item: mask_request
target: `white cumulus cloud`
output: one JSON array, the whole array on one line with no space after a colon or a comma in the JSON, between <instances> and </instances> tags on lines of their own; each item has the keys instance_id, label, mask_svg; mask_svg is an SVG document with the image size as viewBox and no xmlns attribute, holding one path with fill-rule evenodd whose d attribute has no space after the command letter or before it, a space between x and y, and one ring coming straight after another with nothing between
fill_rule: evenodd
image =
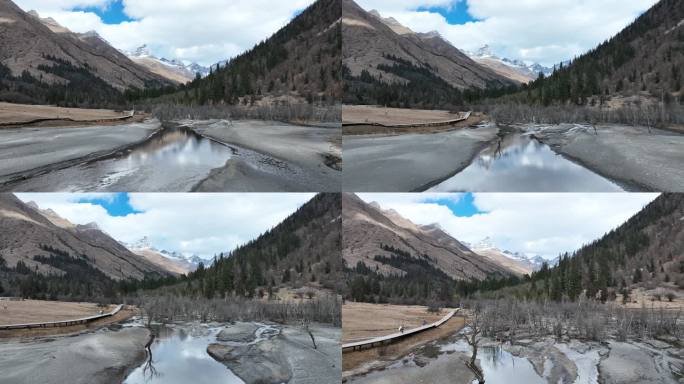
<instances>
[{"instance_id":1,"label":"white cumulus cloud","mask_svg":"<svg viewBox=\"0 0 684 384\"><path fill-rule=\"evenodd\" d=\"M94 222L103 230L118 241L134 242L147 235L155 247L161 250L177 251L189 255L195 254L208 258L220 252L226 252L255 238L262 233L278 224L302 205L312 198L313 194L292 193L266 194L251 193L247 194L164 194L160 193L142 194L130 194L130 204L137 211L143 212L120 217L111 216L101 205L81 201L96 198L105 199L112 195L91 194L34 193L16 195L24 202L35 201L42 209L51 208L61 216L76 224L86 224Z\"/></svg>"},{"instance_id":2,"label":"white cumulus cloud","mask_svg":"<svg viewBox=\"0 0 684 384\"><path fill-rule=\"evenodd\" d=\"M359 5L368 10L377 9L385 16L392 16L416 32L438 31L457 48L473 51L487 43L500 56L551 65L578 56L619 32L643 12L655 4L658 0L484 0L358 0ZM439 13L416 10L422 7L439 7L451 9L457 2L466 1L470 14L477 20L461 25L452 25Z\"/></svg>"},{"instance_id":3,"label":"white cumulus cloud","mask_svg":"<svg viewBox=\"0 0 684 384\"><path fill-rule=\"evenodd\" d=\"M236 56L270 36L289 22L296 12L312 4L315 0L290 0L286 1L258 0L123 0L124 13L133 20L114 25L104 23L94 12L74 11L76 7L94 7L105 8L111 5L112 0L14 0L24 11L35 10L43 17L52 17L65 27L80 33L95 30L116 48L130 51L144 44L148 45L156 56L174 58L208 65Z\"/></svg>"},{"instance_id":4,"label":"white cumulus cloud","mask_svg":"<svg viewBox=\"0 0 684 384\"><path fill-rule=\"evenodd\" d=\"M620 225L650 202L656 198L659 194L625 193L587 193L527 194L505 193L483 193L474 195L474 205L484 213L469 217L457 217L448 207L434 203L425 203L436 198L459 200L462 196L449 194L433 195L425 198L418 194L358 194L366 202L376 201L384 208L392 208L413 222L423 225L437 223L454 238L471 243L475 243L489 236L500 249L552 258L564 252L572 252Z\"/></svg>"}]
</instances>

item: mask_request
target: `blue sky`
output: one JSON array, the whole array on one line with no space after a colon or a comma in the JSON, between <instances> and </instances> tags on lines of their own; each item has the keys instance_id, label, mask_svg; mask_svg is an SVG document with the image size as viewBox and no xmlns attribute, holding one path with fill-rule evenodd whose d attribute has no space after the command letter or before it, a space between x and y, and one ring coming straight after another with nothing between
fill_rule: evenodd
<instances>
[{"instance_id":1,"label":"blue sky","mask_svg":"<svg viewBox=\"0 0 684 384\"><path fill-rule=\"evenodd\" d=\"M361 193L360 197L367 202L378 202L383 209L393 209L416 224L427 225L436 223L448 233L458 240L473 244L489 237L499 249L540 256L551 259L564 252L571 252L592 241L620 225L659 195L657 194L625 193L598 193L594 194L570 193L565 194L507 193L444 194L436 193L414 194L383 194Z\"/></svg>"},{"instance_id":2,"label":"blue sky","mask_svg":"<svg viewBox=\"0 0 684 384\"><path fill-rule=\"evenodd\" d=\"M91 12L94 13L100 17L104 24L115 25L123 22L134 21L134 20L125 14L122 0L113 0L104 7L76 7L70 10L75 11Z\"/></svg>"},{"instance_id":3,"label":"blue sky","mask_svg":"<svg viewBox=\"0 0 684 384\"><path fill-rule=\"evenodd\" d=\"M104 208L111 217L125 217L131 214L144 213L144 211L135 209L131 204L129 193L116 193L118 194L95 196L87 196L76 199L76 203L86 203L98 205Z\"/></svg>"},{"instance_id":4,"label":"blue sky","mask_svg":"<svg viewBox=\"0 0 684 384\"><path fill-rule=\"evenodd\" d=\"M450 7L431 7L421 6L416 9L417 12L424 12L436 13L444 17L445 20L451 25L460 25L469 22L479 21L469 13L468 5L466 1L460 1Z\"/></svg>"},{"instance_id":5,"label":"blue sky","mask_svg":"<svg viewBox=\"0 0 684 384\"><path fill-rule=\"evenodd\" d=\"M196 255L208 259L221 252L229 251L255 238L262 233L278 224L315 195L296 193L267 194L253 193L216 193L212 194L158 193L78 194L64 193L30 193L16 195L24 202L34 201L43 209L50 208L74 224L96 223L101 229L117 240L128 243L133 243L146 236L158 250L178 251L189 256Z\"/></svg>"},{"instance_id":6,"label":"blue sky","mask_svg":"<svg viewBox=\"0 0 684 384\"><path fill-rule=\"evenodd\" d=\"M77 33L95 31L116 48L125 51L133 51L146 44L155 56L170 59L178 59L187 63L195 62L206 66L237 56L275 33L315 0L204 0L200 1L184 0L166 0L162 1L138 0L13 0L25 11L35 10L43 17L51 17L63 26Z\"/></svg>"},{"instance_id":7,"label":"blue sky","mask_svg":"<svg viewBox=\"0 0 684 384\"><path fill-rule=\"evenodd\" d=\"M472 217L479 214L483 214L488 212L482 210L475 205L475 199L473 193L466 193L457 198L445 196L441 198L435 198L433 197L424 199L423 203L430 204L435 204L446 207L457 217Z\"/></svg>"},{"instance_id":8,"label":"blue sky","mask_svg":"<svg viewBox=\"0 0 684 384\"><path fill-rule=\"evenodd\" d=\"M597 1L551 0L518 1L506 0L356 0L366 10L377 10L385 17L392 17L416 32L428 32L435 31L459 49L473 52L487 44L498 56L513 59L520 59L529 63L539 63L549 66L572 58L586 52L619 32L659 0L603 0Z\"/></svg>"}]
</instances>

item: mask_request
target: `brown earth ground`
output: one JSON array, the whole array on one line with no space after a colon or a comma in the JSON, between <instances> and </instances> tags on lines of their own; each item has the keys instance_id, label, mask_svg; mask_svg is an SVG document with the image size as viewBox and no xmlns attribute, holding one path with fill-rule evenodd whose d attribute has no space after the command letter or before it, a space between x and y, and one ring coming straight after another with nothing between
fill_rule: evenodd
<instances>
[{"instance_id":1,"label":"brown earth ground","mask_svg":"<svg viewBox=\"0 0 684 384\"><path fill-rule=\"evenodd\" d=\"M442 309L439 314L427 314L427 307L411 306L398 306L352 303L343 305L343 343L354 335L380 336L396 332L395 323L406 320L404 327L408 329L422 325L422 319L429 323L439 320L448 313L449 309ZM455 316L440 327L425 331L392 344L358 351L347 352L343 353L343 371L353 375L364 373L369 370L381 368L384 362L391 363L401 358L422 345L451 336L461 330L465 325L465 319L459 316ZM370 329L380 329L372 334Z\"/></svg>"},{"instance_id":2,"label":"brown earth ground","mask_svg":"<svg viewBox=\"0 0 684 384\"><path fill-rule=\"evenodd\" d=\"M59 321L82 318L99 314L100 310L107 312L114 310L116 306L99 307L93 303L79 303L27 300L22 301L0 301L0 325L41 322ZM63 327L42 328L7 330L0 330L0 339L7 338L17 338L68 334L81 332L98 328L124 321L138 314L138 309L130 306L125 306L117 314L85 324Z\"/></svg>"},{"instance_id":3,"label":"brown earth ground","mask_svg":"<svg viewBox=\"0 0 684 384\"><path fill-rule=\"evenodd\" d=\"M397 127L387 127L372 125L371 124L395 125L406 124L420 124L453 120L458 118L458 114L442 110L419 110L375 107L371 106L343 106L343 123L370 123L366 125L343 126L343 135L368 135L372 134L391 135L396 135L414 133L432 133L464 128L477 125L488 119L486 115L479 113L472 113L468 119L453 124L436 126Z\"/></svg>"},{"instance_id":4,"label":"brown earth ground","mask_svg":"<svg viewBox=\"0 0 684 384\"><path fill-rule=\"evenodd\" d=\"M377 123L385 125L394 125L415 123L417 124L453 120L458 118L458 113L454 113L444 110L424 110L414 109L388 108L376 106L356 105L344 105L342 111L342 118L343 124L356 123Z\"/></svg>"},{"instance_id":5,"label":"brown earth ground","mask_svg":"<svg viewBox=\"0 0 684 384\"><path fill-rule=\"evenodd\" d=\"M100 125L115 124L119 124L123 122L139 122L145 119L147 115L139 113L128 119L119 119L128 115L129 111L118 111L99 109L91 109L67 108L43 105L28 105L0 102L0 127L45 126L53 127L64 126L81 126L97 124ZM38 122L35 120L43 120Z\"/></svg>"},{"instance_id":6,"label":"brown earth ground","mask_svg":"<svg viewBox=\"0 0 684 384\"><path fill-rule=\"evenodd\" d=\"M343 329L342 342L345 343L383 336L397 332L399 327L402 326L406 329L412 329L423 325L423 320L426 323L433 323L444 317L449 312L445 309L438 313L429 313L426 306L395 305L360 303L348 302L342 306L342 319Z\"/></svg>"}]
</instances>

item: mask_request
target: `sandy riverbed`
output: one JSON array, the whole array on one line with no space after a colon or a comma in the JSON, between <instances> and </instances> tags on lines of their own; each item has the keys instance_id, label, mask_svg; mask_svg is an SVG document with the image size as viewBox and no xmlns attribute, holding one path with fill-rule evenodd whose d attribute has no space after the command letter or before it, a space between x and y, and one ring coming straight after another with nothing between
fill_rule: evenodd
<instances>
[{"instance_id":1,"label":"sandy riverbed","mask_svg":"<svg viewBox=\"0 0 684 384\"><path fill-rule=\"evenodd\" d=\"M130 371L145 359L144 345L148 342L150 334L148 330L143 328L124 328L117 331L113 331L104 329L96 332L67 337L49 338L3 342L0 348L0 371L2 375L1 381L6 384L42 383L49 384L75 383L92 384L121 382Z\"/></svg>"},{"instance_id":2,"label":"sandy riverbed","mask_svg":"<svg viewBox=\"0 0 684 384\"><path fill-rule=\"evenodd\" d=\"M407 192L425 189L456 174L468 166L476 155L490 142L497 137L498 130L494 125L475 129L462 129L431 134L411 134L392 136L373 135L365 136L347 136L343 137L344 161L343 190L358 192Z\"/></svg>"},{"instance_id":3,"label":"sandy riverbed","mask_svg":"<svg viewBox=\"0 0 684 384\"><path fill-rule=\"evenodd\" d=\"M653 129L650 134L646 127L639 127L608 125L600 125L596 127L596 134L592 127L572 124L564 124L553 126L526 126L522 129L534 133L535 137L552 147L553 150L578 162L594 171L611 179L620 181L636 190L646 190L672 192L684 192L684 135L668 131Z\"/></svg>"},{"instance_id":4,"label":"sandy riverbed","mask_svg":"<svg viewBox=\"0 0 684 384\"><path fill-rule=\"evenodd\" d=\"M235 158L228 162L225 167L216 170L205 182L200 184L196 189L200 191L213 190L233 190L238 189L246 191L258 190L297 191L339 191L341 182L341 130L337 128L328 128L297 126L281 123L257 121L214 121L184 121L180 122L204 136L225 144L239 147ZM246 163L240 161L241 154L240 147L251 160ZM250 163L264 165L258 167L250 166Z\"/></svg>"},{"instance_id":5,"label":"sandy riverbed","mask_svg":"<svg viewBox=\"0 0 684 384\"><path fill-rule=\"evenodd\" d=\"M0 184L18 176L28 177L37 173L97 158L143 141L161 128L160 121L153 119L142 123L108 126L96 126L73 128L17 128L0 130Z\"/></svg>"}]
</instances>

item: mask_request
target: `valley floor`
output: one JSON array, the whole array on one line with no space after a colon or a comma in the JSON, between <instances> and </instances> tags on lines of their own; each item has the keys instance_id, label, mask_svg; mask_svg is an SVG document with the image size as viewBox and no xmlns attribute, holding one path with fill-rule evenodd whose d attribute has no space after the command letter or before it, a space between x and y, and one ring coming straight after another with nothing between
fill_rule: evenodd
<instances>
[{"instance_id":1,"label":"valley floor","mask_svg":"<svg viewBox=\"0 0 684 384\"><path fill-rule=\"evenodd\" d=\"M189 380L198 383L228 382L232 383L285 382L296 384L339 383L341 374L340 328L325 324L309 323L308 329L299 324L262 323L258 322L208 323L175 321L167 324L153 323L151 329L145 328L142 317L130 315L103 323L93 323L79 328L75 327L8 331L0 335L0 369L3 373L2 383L105 383L119 382L134 383L185 383ZM90 314L97 308L96 304L28 301L13 306L17 313L12 320L32 319L39 321L51 321L68 319ZM145 348L154 333L150 350L151 359ZM316 345L315 349L309 333L313 335ZM49 311L55 311L56 316L50 317Z\"/></svg>"},{"instance_id":2,"label":"valley floor","mask_svg":"<svg viewBox=\"0 0 684 384\"><path fill-rule=\"evenodd\" d=\"M205 180L197 186L196 191L232 190L239 191L257 191L270 190L339 192L342 174L341 132L338 126L324 127L297 126L283 123L243 120L233 121L212 120L208 121L179 121L199 134L226 145L242 148L244 152L253 151L256 158L250 161L270 166L269 169L250 166L249 161L228 161L224 167L217 169Z\"/></svg>"},{"instance_id":3,"label":"valley floor","mask_svg":"<svg viewBox=\"0 0 684 384\"><path fill-rule=\"evenodd\" d=\"M609 178L622 181L628 185L632 185L634 189L673 192L684 192L684 135L675 132L653 129L649 132L648 128L612 125L598 125L595 130L590 126L571 124L563 124L555 126L527 126L523 130L533 133L536 138L552 147L555 151Z\"/></svg>"},{"instance_id":4,"label":"valley floor","mask_svg":"<svg viewBox=\"0 0 684 384\"><path fill-rule=\"evenodd\" d=\"M162 124L153 118L144 122L112 126L8 128L0 130L0 190L43 191L137 191L141 192L184 191L226 192L339 191L341 182L341 133L338 127L308 127L261 121L186 121Z\"/></svg>"},{"instance_id":5,"label":"valley floor","mask_svg":"<svg viewBox=\"0 0 684 384\"><path fill-rule=\"evenodd\" d=\"M585 192L624 189L632 191L659 191L684 192L684 135L671 131L628 126L604 125L593 127L574 124L548 125L518 125L502 128L491 125L426 133L355 135L345 135L343 140L345 167L343 186L344 191L369 192L400 192L432 190L446 192L472 190L484 192L525 191L546 191L563 192L578 188ZM503 148L501 139L520 136L536 139L542 148L532 148L522 144L517 147ZM504 178L526 181L517 184L503 185ZM469 171L468 177L455 177L465 170ZM537 165L537 161L554 163ZM566 180L566 185L558 180Z\"/></svg>"},{"instance_id":6,"label":"valley floor","mask_svg":"<svg viewBox=\"0 0 684 384\"><path fill-rule=\"evenodd\" d=\"M556 340L552 338L519 338L513 343L502 343L485 338L480 342L477 364L483 371L485 382L493 384L552 384L561 382L590 384L601 383L659 383L676 384L684 371L684 351L675 340L630 340L623 342L612 340L602 343L570 339ZM415 348L400 358L388 359L381 368L350 376L345 375L347 382L379 384L383 383L402 384L422 382L460 384L469 384L476 378L464 364L469 360L472 350L460 332Z\"/></svg>"},{"instance_id":7,"label":"valley floor","mask_svg":"<svg viewBox=\"0 0 684 384\"><path fill-rule=\"evenodd\" d=\"M93 124L109 120L127 119L135 117L136 119L142 117L138 115L132 116L130 112L98 109L67 108L44 105L29 105L0 102L0 127L5 126L13 126L15 127L30 124L34 125L51 124L57 124L72 125L76 124L83 125Z\"/></svg>"},{"instance_id":8,"label":"valley floor","mask_svg":"<svg viewBox=\"0 0 684 384\"><path fill-rule=\"evenodd\" d=\"M13 180L29 178L60 168L71 166L108 155L145 140L162 128L158 120L148 120L141 123L107 126L67 127L13 128L0 129L0 183L6 183Z\"/></svg>"},{"instance_id":9,"label":"valley floor","mask_svg":"<svg viewBox=\"0 0 684 384\"><path fill-rule=\"evenodd\" d=\"M459 172L468 166L482 149L497 138L498 129L491 126L486 128L456 130L430 134L408 134L391 136L383 135L345 136L343 142L345 168L343 178L343 190L358 192L407 192L423 190Z\"/></svg>"}]
</instances>

